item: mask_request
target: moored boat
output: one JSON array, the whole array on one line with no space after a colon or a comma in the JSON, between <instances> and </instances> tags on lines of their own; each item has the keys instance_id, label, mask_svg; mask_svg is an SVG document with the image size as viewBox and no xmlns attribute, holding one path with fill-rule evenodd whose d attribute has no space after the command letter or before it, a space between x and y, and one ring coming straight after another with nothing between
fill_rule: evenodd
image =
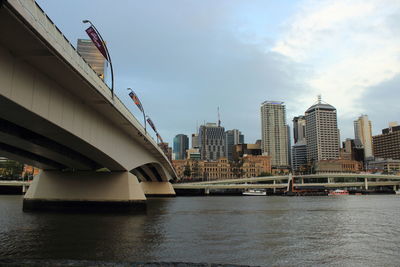
<instances>
[{"instance_id":1,"label":"moored boat","mask_svg":"<svg viewBox=\"0 0 400 267\"><path fill-rule=\"evenodd\" d=\"M266 196L266 190L262 189L250 189L246 190L242 193L243 195L252 196Z\"/></svg>"}]
</instances>

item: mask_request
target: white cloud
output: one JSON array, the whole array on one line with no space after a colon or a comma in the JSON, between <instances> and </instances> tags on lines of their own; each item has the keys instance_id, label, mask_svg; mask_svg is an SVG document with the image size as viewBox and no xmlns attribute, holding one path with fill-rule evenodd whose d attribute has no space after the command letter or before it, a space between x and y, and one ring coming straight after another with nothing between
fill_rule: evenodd
<instances>
[{"instance_id":1,"label":"white cloud","mask_svg":"<svg viewBox=\"0 0 400 267\"><path fill-rule=\"evenodd\" d=\"M400 11L400 1L394 0L350 0L338 1L330 0L322 1L306 0L298 12L287 23L287 29L279 38L272 50L282 54L297 62L309 65L314 70L306 80L310 90L300 95L298 100L304 103L305 107L314 102L316 94L322 94L323 99L336 107L339 114L345 119L355 118L360 113L369 112L360 100L369 88L391 79L400 73L400 37L396 32L396 27L400 27L400 22L393 23L393 18L399 17Z\"/></svg>"}]
</instances>

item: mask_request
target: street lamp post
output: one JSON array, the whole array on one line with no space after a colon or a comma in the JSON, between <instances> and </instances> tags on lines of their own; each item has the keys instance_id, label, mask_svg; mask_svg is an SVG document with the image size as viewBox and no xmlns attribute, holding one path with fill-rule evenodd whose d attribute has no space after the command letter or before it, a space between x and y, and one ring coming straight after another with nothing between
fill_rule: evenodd
<instances>
[{"instance_id":1,"label":"street lamp post","mask_svg":"<svg viewBox=\"0 0 400 267\"><path fill-rule=\"evenodd\" d=\"M107 57L108 58L106 58L110 65L111 73L111 86L112 98L114 98L114 79L113 68L111 58L106 44L100 33L94 25L90 20L84 20L81 22L85 23L89 23L93 28L96 32L99 37L100 38L105 50Z\"/></svg>"}]
</instances>

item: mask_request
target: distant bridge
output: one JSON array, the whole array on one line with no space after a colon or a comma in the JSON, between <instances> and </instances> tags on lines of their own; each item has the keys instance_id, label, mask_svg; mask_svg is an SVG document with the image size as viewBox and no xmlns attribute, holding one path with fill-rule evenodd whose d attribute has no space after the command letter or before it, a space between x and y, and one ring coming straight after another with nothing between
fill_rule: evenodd
<instances>
[{"instance_id":1,"label":"distant bridge","mask_svg":"<svg viewBox=\"0 0 400 267\"><path fill-rule=\"evenodd\" d=\"M113 97L109 88L89 66L39 6L32 0L8 0L0 2L0 72L0 155L38 167L44 170L33 182L24 199L24 209L56 208L61 204L77 207L104 204L108 206L135 207L144 207L146 199L145 195L176 195L169 181L177 178L176 174L171 164L154 140L146 133L141 125L117 97Z\"/></svg>"},{"instance_id":2,"label":"distant bridge","mask_svg":"<svg viewBox=\"0 0 400 267\"><path fill-rule=\"evenodd\" d=\"M297 175L256 177L250 178L246 178L230 179L209 181L188 183L179 183L172 185L176 189L203 189L207 190L214 189L247 189L251 188L274 189L284 189L289 190L289 181L293 181L293 187L297 187L306 186L311 188L314 187L337 188L352 188L356 187L368 190L370 187L385 186L390 186L395 190L400 186L400 176L394 175L359 174L347 174L339 173L337 174L329 173L327 174Z\"/></svg>"}]
</instances>

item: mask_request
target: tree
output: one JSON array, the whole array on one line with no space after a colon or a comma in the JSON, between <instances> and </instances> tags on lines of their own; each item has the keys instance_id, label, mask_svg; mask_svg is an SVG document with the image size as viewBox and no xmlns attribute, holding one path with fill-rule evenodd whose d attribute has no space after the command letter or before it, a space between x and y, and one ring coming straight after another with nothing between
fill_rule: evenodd
<instances>
[{"instance_id":1,"label":"tree","mask_svg":"<svg viewBox=\"0 0 400 267\"><path fill-rule=\"evenodd\" d=\"M272 174L268 172L262 172L257 176L259 177L272 176Z\"/></svg>"}]
</instances>

